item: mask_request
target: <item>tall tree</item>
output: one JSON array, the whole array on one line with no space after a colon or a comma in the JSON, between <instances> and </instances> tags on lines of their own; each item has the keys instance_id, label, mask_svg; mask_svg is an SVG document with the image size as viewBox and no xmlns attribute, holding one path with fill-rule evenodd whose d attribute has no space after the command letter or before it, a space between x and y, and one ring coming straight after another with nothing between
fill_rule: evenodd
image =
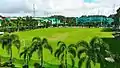
<instances>
[{"instance_id":1,"label":"tall tree","mask_svg":"<svg viewBox=\"0 0 120 68\"><path fill-rule=\"evenodd\" d=\"M34 37L32 40L32 44L30 48L31 48L30 51L31 55L32 54L37 51L38 55L39 60L40 58L40 64L42 68L43 66L43 59L44 61L43 57L43 53L44 49L43 51L44 48L48 49L51 53L52 55L53 50L51 46L49 44L46 38L43 38L42 41L40 37Z\"/></svg>"},{"instance_id":2,"label":"tall tree","mask_svg":"<svg viewBox=\"0 0 120 68\"><path fill-rule=\"evenodd\" d=\"M120 29L120 8L116 11L118 12L114 15L113 19L114 17L114 24L116 29Z\"/></svg>"},{"instance_id":3,"label":"tall tree","mask_svg":"<svg viewBox=\"0 0 120 68\"><path fill-rule=\"evenodd\" d=\"M12 46L14 45L18 50L19 52L20 48L20 41L18 36L14 34L4 34L0 39L0 41L2 45L3 50L5 47L8 53L9 55L10 53L10 61L12 65L12 54L13 56L12 51Z\"/></svg>"},{"instance_id":4,"label":"tall tree","mask_svg":"<svg viewBox=\"0 0 120 68\"><path fill-rule=\"evenodd\" d=\"M91 68L91 62L92 60L95 66L97 62L101 62L101 68L105 68L103 67L104 65L103 66L105 59L105 57L109 57L110 55L109 48L108 43L107 45L104 41L103 43L103 40L97 37L95 37L90 41L90 43L85 42L87 41L81 41L76 44L77 49L78 53L77 55L79 59L78 67L80 68L82 66L82 62L86 60L87 60L86 64L86 68ZM86 56L82 56L83 52Z\"/></svg>"},{"instance_id":5,"label":"tall tree","mask_svg":"<svg viewBox=\"0 0 120 68\"><path fill-rule=\"evenodd\" d=\"M18 31L22 28L21 27L25 26L23 25L24 21L23 23L23 18L22 17L18 17L16 21L18 21L16 23L17 27L17 31Z\"/></svg>"},{"instance_id":6,"label":"tall tree","mask_svg":"<svg viewBox=\"0 0 120 68\"><path fill-rule=\"evenodd\" d=\"M69 55L72 61L72 68L73 68L75 63L74 59L76 56L76 49L74 44L70 44L68 47L64 42L60 41L59 41L57 45L58 46L60 47L56 50L56 51L54 55L56 55L54 56L61 60L61 63L60 68L68 68L67 64L68 65L67 63L68 61L67 58L68 60L68 55Z\"/></svg>"},{"instance_id":7,"label":"tall tree","mask_svg":"<svg viewBox=\"0 0 120 68\"><path fill-rule=\"evenodd\" d=\"M26 22L29 29L32 29L34 27L34 23L35 23L32 16L28 17L30 16L26 16L25 19Z\"/></svg>"}]
</instances>

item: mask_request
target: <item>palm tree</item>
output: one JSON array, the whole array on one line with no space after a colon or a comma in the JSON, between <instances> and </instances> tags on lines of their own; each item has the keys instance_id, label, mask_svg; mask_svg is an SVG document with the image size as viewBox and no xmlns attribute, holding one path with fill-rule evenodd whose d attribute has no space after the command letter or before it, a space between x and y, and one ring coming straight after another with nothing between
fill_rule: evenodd
<instances>
[{"instance_id":1,"label":"palm tree","mask_svg":"<svg viewBox=\"0 0 120 68\"><path fill-rule=\"evenodd\" d=\"M67 68L67 64L68 60L66 59L68 59L68 55L69 55L72 61L72 68L74 67L75 61L74 63L74 59L76 56L76 49L74 44L70 44L68 47L64 42L60 41L57 43L57 47L58 45L59 47L56 51L54 55L55 55L56 58L57 56L58 60L60 57L61 62L61 66L60 64L61 68Z\"/></svg>"},{"instance_id":2,"label":"palm tree","mask_svg":"<svg viewBox=\"0 0 120 68\"><path fill-rule=\"evenodd\" d=\"M17 31L21 30L20 29L23 25L23 18L22 17L18 17L16 21L17 21L16 26L17 24Z\"/></svg>"},{"instance_id":3,"label":"palm tree","mask_svg":"<svg viewBox=\"0 0 120 68\"><path fill-rule=\"evenodd\" d=\"M94 66L95 66L97 62L101 60L102 63L101 66L104 64L105 57L111 56L110 55L109 48L108 43L107 45L104 41L103 43L103 40L97 37L95 37L90 41L90 43L85 42L87 41L81 41L76 44L77 51L78 51L77 55L79 59L78 66L80 68L82 66L82 62L86 60L87 62L86 61L86 66L87 68L91 68L91 60L94 64ZM86 56L82 56L82 54L86 54Z\"/></svg>"},{"instance_id":4,"label":"palm tree","mask_svg":"<svg viewBox=\"0 0 120 68\"><path fill-rule=\"evenodd\" d=\"M27 66L27 68L28 68L28 64L31 57L31 54L29 52L29 47L25 47L24 49L25 50L20 53L20 57L23 56L24 56L23 59L24 57L25 66Z\"/></svg>"},{"instance_id":5,"label":"palm tree","mask_svg":"<svg viewBox=\"0 0 120 68\"><path fill-rule=\"evenodd\" d=\"M5 35L1 36L0 41L2 45L3 50L5 47L8 53L9 55L10 53L10 62L12 65L12 48L13 44L18 50L19 53L20 48L20 41L18 36L14 34L3 34Z\"/></svg>"},{"instance_id":6,"label":"palm tree","mask_svg":"<svg viewBox=\"0 0 120 68\"><path fill-rule=\"evenodd\" d=\"M34 27L34 23L35 23L37 22L34 22L33 18L31 17L33 16L28 17L30 16L26 16L25 19L25 20L27 24L29 29L32 29Z\"/></svg>"},{"instance_id":7,"label":"palm tree","mask_svg":"<svg viewBox=\"0 0 120 68\"><path fill-rule=\"evenodd\" d=\"M36 50L38 53L38 57L40 60L40 64L42 68L43 66L43 50L44 48L48 49L51 53L52 55L53 50L51 46L49 44L46 38L43 38L42 41L40 37L34 37L32 40L32 44L30 48L31 48L30 51L31 54L35 52Z\"/></svg>"}]
</instances>

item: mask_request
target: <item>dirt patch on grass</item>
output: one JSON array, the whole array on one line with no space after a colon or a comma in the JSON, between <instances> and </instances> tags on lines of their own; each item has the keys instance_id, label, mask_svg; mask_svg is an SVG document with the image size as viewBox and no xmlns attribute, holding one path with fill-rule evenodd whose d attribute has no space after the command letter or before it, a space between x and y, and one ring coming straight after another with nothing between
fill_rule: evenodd
<instances>
[{"instance_id":1,"label":"dirt patch on grass","mask_svg":"<svg viewBox=\"0 0 120 68\"><path fill-rule=\"evenodd\" d=\"M61 41L65 40L68 36L68 33L56 33L58 34L54 34L50 37L48 37L48 40L54 41L57 40Z\"/></svg>"}]
</instances>

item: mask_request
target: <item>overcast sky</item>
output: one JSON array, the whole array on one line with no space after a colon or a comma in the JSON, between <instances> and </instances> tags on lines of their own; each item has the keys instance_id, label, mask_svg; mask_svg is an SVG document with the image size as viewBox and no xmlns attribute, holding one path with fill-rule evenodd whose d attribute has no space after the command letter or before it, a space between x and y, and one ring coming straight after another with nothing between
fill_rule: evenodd
<instances>
[{"instance_id":1,"label":"overcast sky","mask_svg":"<svg viewBox=\"0 0 120 68\"><path fill-rule=\"evenodd\" d=\"M33 15L33 4L35 4L36 14L36 16L45 16L56 15L54 14L61 15L59 14L66 16L74 16L89 15L94 15L98 14L103 15L107 15L107 16L116 12L112 10L116 9L114 10L118 9L119 6L120 8L120 0L1 0L0 3L0 15L9 16L18 16Z\"/></svg>"}]
</instances>

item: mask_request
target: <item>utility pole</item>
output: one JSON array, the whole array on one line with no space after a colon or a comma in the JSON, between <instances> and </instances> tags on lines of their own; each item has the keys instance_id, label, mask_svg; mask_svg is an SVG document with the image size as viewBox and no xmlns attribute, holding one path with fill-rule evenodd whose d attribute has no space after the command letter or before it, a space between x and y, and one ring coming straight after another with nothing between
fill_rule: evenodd
<instances>
[{"instance_id":1,"label":"utility pole","mask_svg":"<svg viewBox=\"0 0 120 68\"><path fill-rule=\"evenodd\" d=\"M113 8L113 15L115 13L115 9L116 5L114 3Z\"/></svg>"},{"instance_id":2,"label":"utility pole","mask_svg":"<svg viewBox=\"0 0 120 68\"><path fill-rule=\"evenodd\" d=\"M33 4L33 15L35 18L35 4Z\"/></svg>"},{"instance_id":3,"label":"utility pole","mask_svg":"<svg viewBox=\"0 0 120 68\"><path fill-rule=\"evenodd\" d=\"M98 16L100 14L100 10L98 8Z\"/></svg>"}]
</instances>

